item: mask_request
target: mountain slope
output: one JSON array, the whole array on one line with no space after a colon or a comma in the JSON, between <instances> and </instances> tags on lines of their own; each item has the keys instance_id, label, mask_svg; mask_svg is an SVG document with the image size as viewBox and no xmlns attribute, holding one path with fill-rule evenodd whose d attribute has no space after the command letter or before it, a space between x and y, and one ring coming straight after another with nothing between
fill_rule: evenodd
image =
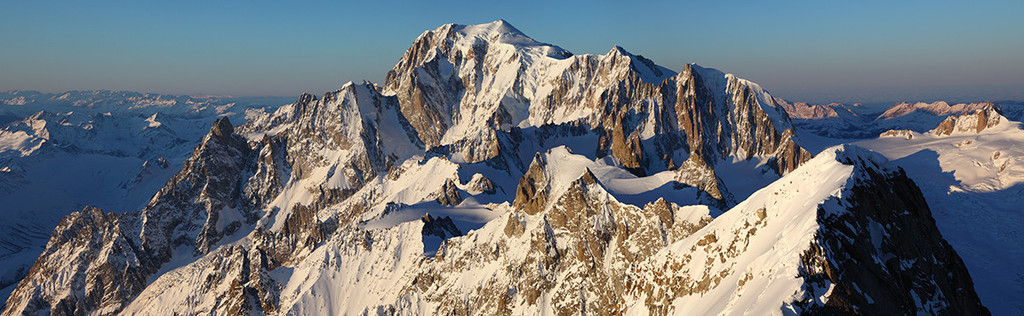
<instances>
[{"instance_id":1,"label":"mountain slope","mask_svg":"<svg viewBox=\"0 0 1024 316\"><path fill-rule=\"evenodd\" d=\"M705 314L776 313L845 313L888 314L929 313L975 314L987 312L972 291L973 285L960 259L938 233L927 205L916 187L903 172L878 155L856 147L844 146L827 149L795 172L764 188L688 238L669 246L644 267L654 277L640 278L637 288L646 289L647 309L674 307L676 312ZM675 297L663 294L653 296L649 293L677 293ZM657 283L674 285L666 287Z\"/></svg>"}]
</instances>

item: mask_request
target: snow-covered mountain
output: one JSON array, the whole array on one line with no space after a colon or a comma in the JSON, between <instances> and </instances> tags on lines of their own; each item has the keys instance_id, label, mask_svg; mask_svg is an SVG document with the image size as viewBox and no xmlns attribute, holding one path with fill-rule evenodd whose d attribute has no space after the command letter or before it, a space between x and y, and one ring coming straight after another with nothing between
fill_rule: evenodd
<instances>
[{"instance_id":1,"label":"snow-covered mountain","mask_svg":"<svg viewBox=\"0 0 1024 316\"><path fill-rule=\"evenodd\" d=\"M271 97L192 96L105 90L70 91L59 93L44 93L33 91L10 90L12 91L0 91L0 113L12 118L11 121L0 122L7 123L28 116L41 110L49 112L83 112L87 114L104 113L120 113L124 112L147 116L157 113L168 115L192 117L196 118L213 117L220 115L243 115L248 108L268 106L272 108L291 101L287 98Z\"/></svg>"},{"instance_id":2,"label":"snow-covered mountain","mask_svg":"<svg viewBox=\"0 0 1024 316\"><path fill-rule=\"evenodd\" d=\"M4 216L0 230L5 232L0 238L0 298L5 299L43 250L50 233L63 217L88 205L116 212L141 209L157 190L176 172L214 120L221 115L243 120L244 110L254 107L275 106L276 99L266 98L245 100L175 96L109 91L74 91L56 94L20 91L0 92L0 111L13 117L0 128L0 211Z\"/></svg>"},{"instance_id":3,"label":"snow-covered mountain","mask_svg":"<svg viewBox=\"0 0 1024 316\"><path fill-rule=\"evenodd\" d=\"M928 103L921 102L896 104L879 113L863 113L860 109L842 104L814 105L787 101L779 99L777 101L788 113L799 130L830 138L875 138L888 130L909 130L921 133L931 130L948 117L956 115L967 114L990 107L1005 108L1013 119L1019 120L1024 117L1023 107L1008 103L1004 106L990 102L948 104L943 101Z\"/></svg>"},{"instance_id":4,"label":"snow-covered mountain","mask_svg":"<svg viewBox=\"0 0 1024 316\"><path fill-rule=\"evenodd\" d=\"M676 73L617 46L604 55L575 55L559 47L535 41L502 20L480 25L446 25L420 35L380 85L349 83L320 97L308 94L273 111L250 111L245 124L236 127L228 117L216 120L177 173L139 210L119 214L89 207L65 217L50 236L46 249L8 299L4 315L48 311L58 314L123 313L314 314L563 314L592 311L626 313L752 313L985 314L969 273L934 223L928 203L903 170L879 155L853 145L830 147L811 159L781 103L757 84L692 63Z\"/></svg>"}]
</instances>

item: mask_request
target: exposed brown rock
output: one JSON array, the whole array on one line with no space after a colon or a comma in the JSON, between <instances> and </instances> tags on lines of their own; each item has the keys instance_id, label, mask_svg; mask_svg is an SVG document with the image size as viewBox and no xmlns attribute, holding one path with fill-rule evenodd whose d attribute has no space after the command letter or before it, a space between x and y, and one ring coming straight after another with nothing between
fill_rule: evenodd
<instances>
[{"instance_id":1,"label":"exposed brown rock","mask_svg":"<svg viewBox=\"0 0 1024 316\"><path fill-rule=\"evenodd\" d=\"M930 131L937 136L947 136L957 132L964 132L979 133L986 129L998 125L1002 117L997 107L990 104L969 114L962 114L948 117L939 124L935 129Z\"/></svg>"},{"instance_id":2,"label":"exposed brown rock","mask_svg":"<svg viewBox=\"0 0 1024 316\"><path fill-rule=\"evenodd\" d=\"M543 158L540 153L537 153L534 158L527 172L521 178L517 187L516 196L513 202L513 206L524 211L530 215L536 214L543 210L547 203L547 180L544 169L545 163Z\"/></svg>"},{"instance_id":3,"label":"exposed brown rock","mask_svg":"<svg viewBox=\"0 0 1024 316\"><path fill-rule=\"evenodd\" d=\"M913 137L913 132L909 130L889 130L880 134L879 137L903 137L909 140L914 138Z\"/></svg>"},{"instance_id":4,"label":"exposed brown rock","mask_svg":"<svg viewBox=\"0 0 1024 316\"><path fill-rule=\"evenodd\" d=\"M466 185L468 191L476 193L493 194L496 192L495 187L492 181L486 177L478 173L473 175L471 179Z\"/></svg>"},{"instance_id":5,"label":"exposed brown rock","mask_svg":"<svg viewBox=\"0 0 1024 316\"><path fill-rule=\"evenodd\" d=\"M462 198L459 193L458 189L456 185L452 179L447 179L440 189L433 195L438 196L434 199L440 204L446 206L454 206L459 204L462 202Z\"/></svg>"}]
</instances>

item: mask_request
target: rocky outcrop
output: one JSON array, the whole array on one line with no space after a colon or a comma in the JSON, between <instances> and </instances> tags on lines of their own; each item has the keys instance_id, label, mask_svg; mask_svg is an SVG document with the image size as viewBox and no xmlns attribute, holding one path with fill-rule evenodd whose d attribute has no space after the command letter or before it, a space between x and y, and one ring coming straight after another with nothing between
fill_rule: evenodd
<instances>
[{"instance_id":1,"label":"rocky outcrop","mask_svg":"<svg viewBox=\"0 0 1024 316\"><path fill-rule=\"evenodd\" d=\"M542 155L537 152L528 170L521 178L517 186L515 198L513 202L513 206L519 209L523 209L527 214L531 215L541 212L547 205L547 197L549 189L548 184L548 180L544 169L546 164Z\"/></svg>"},{"instance_id":2,"label":"rocky outcrop","mask_svg":"<svg viewBox=\"0 0 1024 316\"><path fill-rule=\"evenodd\" d=\"M938 136L948 136L953 134L966 133L980 133L984 130L998 125L1003 119L998 109L994 106L990 104L969 114L964 114L946 117L935 129L929 131Z\"/></svg>"},{"instance_id":3,"label":"rocky outcrop","mask_svg":"<svg viewBox=\"0 0 1024 316\"><path fill-rule=\"evenodd\" d=\"M555 314L568 314L584 311L625 312L623 298L627 296L625 283L633 272L633 264L651 257L659 249L694 232L711 221L707 207L682 207L660 200L640 208L615 201L590 171L586 169L549 208L530 214L518 209L507 214L502 219L466 238L449 239L436 256L436 260L423 266L415 279L431 281L416 283L415 291L432 307L418 312L434 312L480 314L510 314L539 312L549 306ZM471 277L482 281L467 287L459 287L450 281ZM481 270L476 267L500 264L501 268ZM493 233L502 236L492 244L488 235Z\"/></svg>"},{"instance_id":4,"label":"rocky outcrop","mask_svg":"<svg viewBox=\"0 0 1024 316\"><path fill-rule=\"evenodd\" d=\"M907 130L889 130L880 134L879 137L899 137L909 139L907 140L913 139L913 131Z\"/></svg>"},{"instance_id":5,"label":"rocky outcrop","mask_svg":"<svg viewBox=\"0 0 1024 316\"><path fill-rule=\"evenodd\" d=\"M439 191L433 195L438 196L434 199L440 204L446 206L456 206L462 202L462 198L459 193L458 188L454 181L448 178L442 186Z\"/></svg>"},{"instance_id":6,"label":"rocky outcrop","mask_svg":"<svg viewBox=\"0 0 1024 316\"><path fill-rule=\"evenodd\" d=\"M474 194L478 194L482 193L487 194L494 194L496 193L494 184L491 180L481 174L477 173L472 176L472 177L468 183L466 184L467 190Z\"/></svg>"},{"instance_id":7,"label":"rocky outcrop","mask_svg":"<svg viewBox=\"0 0 1024 316\"><path fill-rule=\"evenodd\" d=\"M699 188L702 194L706 194L709 198L705 200L717 207L723 209L736 203L735 199L715 173L714 170L705 163L700 155L691 155L688 159L684 161L677 167L676 172L677 175L675 180L679 183Z\"/></svg>"},{"instance_id":8,"label":"rocky outcrop","mask_svg":"<svg viewBox=\"0 0 1024 316\"><path fill-rule=\"evenodd\" d=\"M247 199L251 200L256 205L266 205L276 197L288 182L291 175L288 163L287 138L272 138L268 135L264 135L258 143L253 143L254 149L258 150L255 170L247 182L243 192Z\"/></svg>"},{"instance_id":9,"label":"rocky outcrop","mask_svg":"<svg viewBox=\"0 0 1024 316\"><path fill-rule=\"evenodd\" d=\"M160 262L168 260L174 248L184 245L194 246L196 254L204 253L224 236L234 233L244 221L253 222L259 217L249 205L241 205L237 197L241 191L242 180L250 164L251 150L245 140L233 132L233 126L227 118L217 119L201 144L193 151L193 157L186 161L183 170L169 180L139 215L142 223L140 235L142 247ZM221 221L221 211L226 209L233 213L229 217L237 219Z\"/></svg>"},{"instance_id":10,"label":"rocky outcrop","mask_svg":"<svg viewBox=\"0 0 1024 316\"><path fill-rule=\"evenodd\" d=\"M428 214L427 214L420 218L423 223L422 231L424 236L434 236L443 239L460 236L464 235L453 222L450 217L434 217Z\"/></svg>"},{"instance_id":11,"label":"rocky outcrop","mask_svg":"<svg viewBox=\"0 0 1024 316\"><path fill-rule=\"evenodd\" d=\"M443 59L438 52L443 52L444 48L451 49L448 40L455 35L452 27L448 26L434 31L427 31L419 37L387 75L385 81L385 88L395 92L404 115L411 118L410 125L418 131L420 141L429 147L439 146L442 137L451 124L452 108L456 100L456 96L462 89L458 78L452 77L450 73L441 73L442 69L450 71L453 66L449 60ZM472 58L480 58L483 56L472 56ZM423 70L417 72L417 67Z\"/></svg>"},{"instance_id":12,"label":"rocky outcrop","mask_svg":"<svg viewBox=\"0 0 1024 316\"><path fill-rule=\"evenodd\" d=\"M374 85L368 83L360 84L348 83L338 90L325 94L321 99L311 95L303 95L297 102L283 107L274 113L266 114L255 118L242 127L242 134L265 134L269 131L276 130L270 139L283 144L284 163L290 168L291 174L299 180L315 176L323 178L310 180L324 184L324 190L337 189L356 190L379 175L385 173L397 162L405 159L423 149L417 138L417 133L399 110L398 100L394 97L382 95ZM333 157L328 155L339 151L345 154L340 157ZM327 172L323 174L314 171L327 167Z\"/></svg>"}]
</instances>

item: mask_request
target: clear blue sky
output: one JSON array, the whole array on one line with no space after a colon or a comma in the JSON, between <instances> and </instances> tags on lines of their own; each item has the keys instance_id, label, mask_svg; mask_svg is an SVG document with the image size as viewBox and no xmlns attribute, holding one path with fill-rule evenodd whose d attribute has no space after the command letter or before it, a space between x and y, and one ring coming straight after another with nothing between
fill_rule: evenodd
<instances>
[{"instance_id":1,"label":"clear blue sky","mask_svg":"<svg viewBox=\"0 0 1024 316\"><path fill-rule=\"evenodd\" d=\"M347 81L380 81L420 32L448 23L472 24L504 19L535 39L561 46L575 53L605 53L615 44L676 70L691 62L712 67L758 82L775 95L797 101L877 102L907 100L1024 98L1024 1L813 1L776 3L772 1L672 1L660 2L556 1L476 1L465 3L445 1L341 1L1 1L0 10L0 90L20 89L52 92L75 89L106 89L183 94L218 94L244 96L295 96L304 91L320 94L336 88Z\"/></svg>"}]
</instances>

